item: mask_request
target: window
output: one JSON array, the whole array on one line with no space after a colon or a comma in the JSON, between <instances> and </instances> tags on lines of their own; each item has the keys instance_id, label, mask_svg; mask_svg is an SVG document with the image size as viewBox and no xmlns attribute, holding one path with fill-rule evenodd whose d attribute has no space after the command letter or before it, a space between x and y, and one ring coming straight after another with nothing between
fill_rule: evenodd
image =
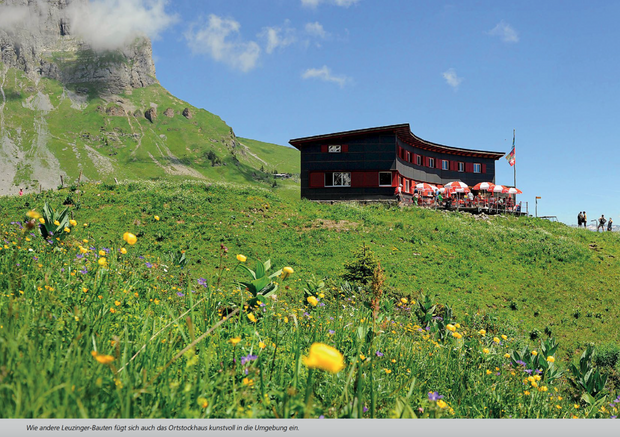
<instances>
[{"instance_id":1,"label":"window","mask_svg":"<svg viewBox=\"0 0 620 437\"><path fill-rule=\"evenodd\" d=\"M407 162L411 162L411 156L410 152L406 152L406 160Z\"/></svg>"},{"instance_id":2,"label":"window","mask_svg":"<svg viewBox=\"0 0 620 437\"><path fill-rule=\"evenodd\" d=\"M474 163L473 166L473 172L476 173L481 173L481 164L479 163Z\"/></svg>"},{"instance_id":3,"label":"window","mask_svg":"<svg viewBox=\"0 0 620 437\"><path fill-rule=\"evenodd\" d=\"M409 192L410 188L410 182L407 178L405 181L405 190L403 191L408 192Z\"/></svg>"},{"instance_id":4,"label":"window","mask_svg":"<svg viewBox=\"0 0 620 437\"><path fill-rule=\"evenodd\" d=\"M379 186L392 186L392 173L390 172L379 172Z\"/></svg>"},{"instance_id":5,"label":"window","mask_svg":"<svg viewBox=\"0 0 620 437\"><path fill-rule=\"evenodd\" d=\"M421 166L422 164L422 156L418 155L416 157L416 165Z\"/></svg>"},{"instance_id":6,"label":"window","mask_svg":"<svg viewBox=\"0 0 620 437\"><path fill-rule=\"evenodd\" d=\"M458 162L458 172L464 172L465 168L465 166L464 162Z\"/></svg>"},{"instance_id":7,"label":"window","mask_svg":"<svg viewBox=\"0 0 620 437\"><path fill-rule=\"evenodd\" d=\"M331 153L341 153L341 145L329 145L328 148L328 152Z\"/></svg>"},{"instance_id":8,"label":"window","mask_svg":"<svg viewBox=\"0 0 620 437\"><path fill-rule=\"evenodd\" d=\"M325 186L340 187L351 187L351 172L329 172L325 174Z\"/></svg>"},{"instance_id":9,"label":"window","mask_svg":"<svg viewBox=\"0 0 620 437\"><path fill-rule=\"evenodd\" d=\"M429 158L428 163L429 161L429 165L427 165L431 168L435 168L435 159L433 158Z\"/></svg>"},{"instance_id":10,"label":"window","mask_svg":"<svg viewBox=\"0 0 620 437\"><path fill-rule=\"evenodd\" d=\"M442 170L449 170L449 161L447 160L442 160Z\"/></svg>"}]
</instances>

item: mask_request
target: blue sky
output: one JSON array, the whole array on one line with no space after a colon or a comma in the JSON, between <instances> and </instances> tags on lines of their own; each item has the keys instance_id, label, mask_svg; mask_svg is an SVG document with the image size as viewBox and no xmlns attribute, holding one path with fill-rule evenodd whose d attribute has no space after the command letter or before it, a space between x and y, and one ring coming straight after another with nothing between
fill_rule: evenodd
<instances>
[{"instance_id":1,"label":"blue sky","mask_svg":"<svg viewBox=\"0 0 620 437\"><path fill-rule=\"evenodd\" d=\"M575 223L578 211L586 210L590 219L613 216L620 225L618 136L617 129L620 103L618 42L620 38L620 2L594 1L461 1L457 2L377 0L196 0L154 1L126 0L157 15L157 26L145 30L151 34L158 78L162 85L178 97L224 118L237 135L284 145L292 138L399 123L410 123L413 133L423 139L456 147L510 152L513 128L516 132L517 186L525 192L520 198L534 215L534 198L539 195L538 215L554 215L566 223ZM513 170L503 158L496 165L496 183L513 184Z\"/></svg>"}]
</instances>

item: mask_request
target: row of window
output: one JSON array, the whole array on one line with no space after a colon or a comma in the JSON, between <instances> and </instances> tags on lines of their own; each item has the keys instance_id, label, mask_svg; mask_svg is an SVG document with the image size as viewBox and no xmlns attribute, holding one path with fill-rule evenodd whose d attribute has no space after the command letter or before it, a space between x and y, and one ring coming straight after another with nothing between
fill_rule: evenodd
<instances>
[{"instance_id":1,"label":"row of window","mask_svg":"<svg viewBox=\"0 0 620 437\"><path fill-rule=\"evenodd\" d=\"M401 159L419 166L425 166L429 168L436 168L436 162L441 161L441 169L447 171L451 170L461 172L467 172L465 162L459 162L453 161L451 166L451 161L443 159L442 160L437 160L432 157L426 157L412 153L401 148L399 148L399 154ZM473 163L470 171L474 173L484 173L482 164L478 163ZM412 156L416 159L414 163Z\"/></svg>"}]
</instances>

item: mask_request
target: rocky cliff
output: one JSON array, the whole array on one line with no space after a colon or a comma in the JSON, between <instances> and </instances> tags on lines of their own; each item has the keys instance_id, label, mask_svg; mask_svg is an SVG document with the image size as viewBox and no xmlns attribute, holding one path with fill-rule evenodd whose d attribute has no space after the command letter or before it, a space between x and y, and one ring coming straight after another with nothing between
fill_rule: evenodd
<instances>
[{"instance_id":1,"label":"rocky cliff","mask_svg":"<svg viewBox=\"0 0 620 437\"><path fill-rule=\"evenodd\" d=\"M41 77L55 79L67 85L72 84L77 86L84 84L96 85L98 90L104 93L117 94L135 88L140 88L157 83L152 55L151 43L147 37L138 36L131 42L118 49L103 51L94 49L72 31L80 17L75 12L77 8L88 3L88 0L0 0L0 46L0 61L6 66L23 71L32 80L36 82Z\"/></svg>"}]
</instances>

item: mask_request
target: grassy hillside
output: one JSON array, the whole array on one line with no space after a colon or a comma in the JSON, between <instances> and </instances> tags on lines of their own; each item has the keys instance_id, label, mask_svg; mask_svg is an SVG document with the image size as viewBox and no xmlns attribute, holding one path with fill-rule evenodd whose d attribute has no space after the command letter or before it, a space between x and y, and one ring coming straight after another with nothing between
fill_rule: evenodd
<instances>
[{"instance_id":1,"label":"grassy hillside","mask_svg":"<svg viewBox=\"0 0 620 437\"><path fill-rule=\"evenodd\" d=\"M82 195L66 190L21 198L4 198L0 219L6 222L15 220L23 214L25 200L31 208L40 208L48 197L52 204L79 203L74 215L91 224L90 232L98 234L100 240L112 243L119 231L129 226L144 239L156 257L170 250L185 250L191 267L199 275L214 274L220 243L254 258L271 259L277 265L293 264L302 274L337 279L343 265L363 243L375 252L386 272L388 286L407 296L415 296L422 292L432 295L460 310L494 315L526 332L550 332L565 344L578 348L589 342L620 342L620 334L607 327L620 317L620 308L615 304L620 266L614 261L620 257L620 243L616 233L598 234L539 219L496 216L483 220L468 214L439 212L415 208L401 209L393 207L350 204L322 205L307 201L291 201L266 190L215 184L128 183L119 186L107 185L87 186ZM151 218L154 214L161 217L155 232Z\"/></svg>"},{"instance_id":2,"label":"grassy hillside","mask_svg":"<svg viewBox=\"0 0 620 437\"><path fill-rule=\"evenodd\" d=\"M23 73L13 69L6 69L0 64L0 154L2 174L0 178L0 193L15 193L21 185L31 190L54 188L59 186L61 174L67 185L74 184L82 172L82 180L110 182L115 178L184 180L189 179L238 182L270 188L273 184L272 170L299 174L299 153L296 149L250 140L239 141L231 128L217 116L177 99L159 85L136 89L126 94L117 96L103 96L94 84L80 84L64 87L57 81L42 78L38 83L31 82ZM294 192L299 183L295 180L277 181L286 193ZM144 115L152 107L156 116L150 120ZM189 118L182 115L185 109L190 110Z\"/></svg>"},{"instance_id":3,"label":"grassy hillside","mask_svg":"<svg viewBox=\"0 0 620 437\"><path fill-rule=\"evenodd\" d=\"M619 335L612 327L620 314L615 302L620 246L616 233L598 234L532 218L495 217L482 219L466 214L350 204L325 205L283 198L266 189L226 184L160 182L84 185L83 192L67 190L0 199L0 227L4 235L0 254L0 355L6 357L0 369L0 417L341 417L608 417L617 415ZM65 203L76 223L56 226L44 220L56 235L42 239L37 218L33 229L24 228L23 215L32 208L40 213L45 200L57 207ZM383 269L367 287L343 282L344 264L357 259L361 245L375 254ZM579 378L568 369L593 342L598 352L582 359L583 373ZM263 280L258 262L270 259L275 277ZM250 287L266 288L253 299ZM284 267L292 267L294 273L285 279ZM121 237L126 231L136 235L135 240Z\"/></svg>"}]
</instances>

